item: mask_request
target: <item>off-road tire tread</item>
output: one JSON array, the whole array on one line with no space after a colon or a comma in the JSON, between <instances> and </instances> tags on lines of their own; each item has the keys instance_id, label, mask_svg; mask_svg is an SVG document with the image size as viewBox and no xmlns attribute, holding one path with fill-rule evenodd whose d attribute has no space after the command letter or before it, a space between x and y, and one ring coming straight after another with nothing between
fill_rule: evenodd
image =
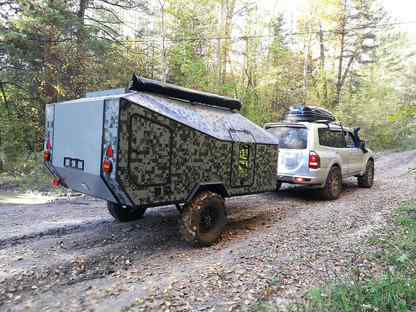
<instances>
[{"instance_id":1,"label":"off-road tire tread","mask_svg":"<svg viewBox=\"0 0 416 312\"><path fill-rule=\"evenodd\" d=\"M370 188L373 186L374 176L374 161L370 159L367 163L366 165L366 169L364 175L360 176L357 177L358 185L359 187L366 188ZM369 177L369 171L371 167L373 171L373 178L370 182Z\"/></svg>"},{"instance_id":2,"label":"off-road tire tread","mask_svg":"<svg viewBox=\"0 0 416 312\"><path fill-rule=\"evenodd\" d=\"M226 223L225 199L219 194L209 191L203 191L194 196L194 198L183 206L180 224L180 231L183 239L195 247L209 246L217 242L220 238ZM202 234L199 231L199 222L201 207L210 203L218 206L220 217L217 223L209 232Z\"/></svg>"},{"instance_id":3,"label":"off-road tire tread","mask_svg":"<svg viewBox=\"0 0 416 312\"><path fill-rule=\"evenodd\" d=\"M333 166L330 170L327 177L324 188L323 189L322 188L320 193L321 197L325 200L336 200L340 195L342 191L342 176L340 168L336 166ZM339 180L341 185L340 190L337 195L333 193L329 182L331 177L334 174L338 175Z\"/></svg>"}]
</instances>

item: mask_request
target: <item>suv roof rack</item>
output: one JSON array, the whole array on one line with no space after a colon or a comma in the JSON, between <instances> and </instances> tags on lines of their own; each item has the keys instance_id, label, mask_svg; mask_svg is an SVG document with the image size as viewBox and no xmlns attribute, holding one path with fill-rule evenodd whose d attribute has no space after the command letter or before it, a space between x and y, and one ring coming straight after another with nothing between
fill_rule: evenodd
<instances>
[{"instance_id":1,"label":"suv roof rack","mask_svg":"<svg viewBox=\"0 0 416 312\"><path fill-rule=\"evenodd\" d=\"M312 106L298 105L300 106L292 106L289 110L285 117L285 121L310 122L335 122L336 120L335 116L329 111L323 108Z\"/></svg>"}]
</instances>

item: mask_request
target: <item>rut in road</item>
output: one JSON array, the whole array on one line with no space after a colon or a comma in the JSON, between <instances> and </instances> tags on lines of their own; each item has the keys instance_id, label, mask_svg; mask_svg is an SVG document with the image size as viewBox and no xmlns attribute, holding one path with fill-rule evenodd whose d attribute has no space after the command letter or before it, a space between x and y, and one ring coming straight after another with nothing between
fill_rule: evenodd
<instances>
[{"instance_id":1,"label":"rut in road","mask_svg":"<svg viewBox=\"0 0 416 312\"><path fill-rule=\"evenodd\" d=\"M346 181L342 198L334 202L321 202L314 192L291 188L283 190L277 194L272 193L240 197L226 200L230 220L221 243L208 248L194 249L182 241L178 233L178 213L174 207L164 207L150 210L144 219L126 224L114 223L107 214L104 203L99 201L85 201L80 205L65 201L46 205L21 206L1 205L4 217L0 223L0 310L9 311L64 311L83 311L91 309L98 311L159 311L167 308L171 311L195 311L213 308L217 310L244 309L260 299L283 304L300 297L309 287L317 285L330 278L342 277L353 263L371 271L371 264L366 262L364 256L368 247L365 243L368 238L380 233L389 223L392 210L404 200L415 199L415 179L410 177L408 169L416 166L416 151L382 155L376 162L376 181L372 190L357 188L355 179Z\"/></svg>"}]
</instances>

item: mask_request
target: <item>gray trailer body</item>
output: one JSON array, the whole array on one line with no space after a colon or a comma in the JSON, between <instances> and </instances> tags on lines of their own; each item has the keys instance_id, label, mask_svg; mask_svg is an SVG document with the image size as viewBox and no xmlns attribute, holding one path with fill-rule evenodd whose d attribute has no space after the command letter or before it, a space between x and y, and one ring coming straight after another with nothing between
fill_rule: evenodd
<instances>
[{"instance_id":1,"label":"gray trailer body","mask_svg":"<svg viewBox=\"0 0 416 312\"><path fill-rule=\"evenodd\" d=\"M45 149L50 148L51 160L44 163L51 172L65 187L124 206L138 206L147 207L186 202L202 188L214 189L224 197L244 194L273 191L276 184L278 148L277 139L235 111L225 108L193 103L146 92L132 92L128 93L87 98L48 105L46 111L46 126ZM103 162L112 162L112 173L104 173Z\"/></svg>"}]
</instances>

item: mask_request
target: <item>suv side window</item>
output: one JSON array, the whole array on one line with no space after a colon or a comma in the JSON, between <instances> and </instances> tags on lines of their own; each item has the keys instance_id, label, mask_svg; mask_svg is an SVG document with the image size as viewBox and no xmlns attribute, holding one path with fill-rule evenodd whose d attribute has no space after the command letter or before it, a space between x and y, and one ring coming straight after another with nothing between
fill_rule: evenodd
<instances>
[{"instance_id":1,"label":"suv side window","mask_svg":"<svg viewBox=\"0 0 416 312\"><path fill-rule=\"evenodd\" d=\"M349 148L353 148L357 147L355 145L355 141L353 136L351 132L345 132L346 147Z\"/></svg>"},{"instance_id":2,"label":"suv side window","mask_svg":"<svg viewBox=\"0 0 416 312\"><path fill-rule=\"evenodd\" d=\"M345 140L344 136L341 131L337 131L331 130L327 128L319 128L318 131L319 140L319 144L322 146L341 148L345 148Z\"/></svg>"}]
</instances>

